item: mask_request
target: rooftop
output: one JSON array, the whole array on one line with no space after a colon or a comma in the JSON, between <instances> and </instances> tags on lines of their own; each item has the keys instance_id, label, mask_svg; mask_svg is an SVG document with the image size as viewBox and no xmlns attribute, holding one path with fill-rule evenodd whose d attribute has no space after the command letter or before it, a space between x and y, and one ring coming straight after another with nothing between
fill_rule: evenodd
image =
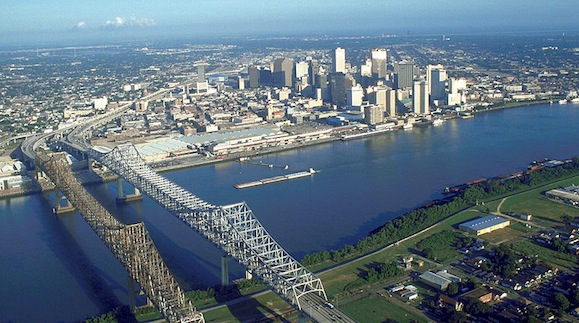
<instances>
[{"instance_id":1,"label":"rooftop","mask_svg":"<svg viewBox=\"0 0 579 323\"><path fill-rule=\"evenodd\" d=\"M480 230L496 225L506 222L508 222L508 220L498 216L489 216L491 215L465 222L459 225L462 227L466 227L473 230Z\"/></svg>"}]
</instances>

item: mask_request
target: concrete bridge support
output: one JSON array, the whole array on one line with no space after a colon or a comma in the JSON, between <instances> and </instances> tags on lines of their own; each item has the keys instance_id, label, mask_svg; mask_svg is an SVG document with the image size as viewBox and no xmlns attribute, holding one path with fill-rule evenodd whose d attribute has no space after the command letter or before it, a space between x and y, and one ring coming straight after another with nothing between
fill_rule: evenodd
<instances>
[{"instance_id":1,"label":"concrete bridge support","mask_svg":"<svg viewBox=\"0 0 579 323\"><path fill-rule=\"evenodd\" d=\"M227 265L228 258L227 254L223 254L221 258L221 283L224 287L225 286L229 285L229 281L228 264Z\"/></svg>"},{"instance_id":2,"label":"concrete bridge support","mask_svg":"<svg viewBox=\"0 0 579 323\"><path fill-rule=\"evenodd\" d=\"M135 187L134 189L134 193L125 195L123 191L123 179L119 177L117 180L118 190L118 194L116 199L117 203L128 203L134 201L138 201L143 199L143 197L139 190Z\"/></svg>"},{"instance_id":3,"label":"concrete bridge support","mask_svg":"<svg viewBox=\"0 0 579 323\"><path fill-rule=\"evenodd\" d=\"M62 214L74 212L75 210L74 205L73 207L70 201L70 200L63 195L62 196L60 190L55 190L55 207L53 210L55 214ZM62 205L61 200L64 199L66 203L65 205Z\"/></svg>"}]
</instances>

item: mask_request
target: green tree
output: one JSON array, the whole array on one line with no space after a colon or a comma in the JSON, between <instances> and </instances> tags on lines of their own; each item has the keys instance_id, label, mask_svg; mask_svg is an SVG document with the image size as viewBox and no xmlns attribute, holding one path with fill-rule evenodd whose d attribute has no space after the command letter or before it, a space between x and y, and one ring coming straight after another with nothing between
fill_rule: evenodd
<instances>
[{"instance_id":1,"label":"green tree","mask_svg":"<svg viewBox=\"0 0 579 323\"><path fill-rule=\"evenodd\" d=\"M557 311L562 312L566 311L570 306L570 302L564 294L559 292L560 293L555 294L553 301L554 307Z\"/></svg>"},{"instance_id":2,"label":"green tree","mask_svg":"<svg viewBox=\"0 0 579 323\"><path fill-rule=\"evenodd\" d=\"M561 215L561 220L563 223L570 224L573 220L573 219L570 215L566 214L562 214L564 215Z\"/></svg>"},{"instance_id":3,"label":"green tree","mask_svg":"<svg viewBox=\"0 0 579 323\"><path fill-rule=\"evenodd\" d=\"M456 282L451 282L448 286L447 293L448 291L448 295L453 296L457 294L458 294L459 288L458 284L454 283Z\"/></svg>"},{"instance_id":4,"label":"green tree","mask_svg":"<svg viewBox=\"0 0 579 323\"><path fill-rule=\"evenodd\" d=\"M465 313L463 312L458 312L454 310L450 310L450 311L446 316L446 322L451 323L462 323L466 321L467 317Z\"/></svg>"}]
</instances>

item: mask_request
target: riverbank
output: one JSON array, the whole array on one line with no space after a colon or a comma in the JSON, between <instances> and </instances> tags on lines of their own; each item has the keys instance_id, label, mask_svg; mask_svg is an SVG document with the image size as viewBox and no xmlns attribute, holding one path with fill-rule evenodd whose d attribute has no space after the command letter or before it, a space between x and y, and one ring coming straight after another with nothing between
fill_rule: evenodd
<instances>
[{"instance_id":1,"label":"riverbank","mask_svg":"<svg viewBox=\"0 0 579 323\"><path fill-rule=\"evenodd\" d=\"M166 172L204 166L218 163L238 160L245 157L250 158L279 152L328 143L341 140L341 136L336 136L302 143L297 145L274 147L253 151L226 155L209 157L200 155L181 157L173 157L166 160L148 164L158 172ZM101 172L91 173L87 170L75 172L80 182L84 185L90 185L103 183L113 181L117 179L116 175L110 172ZM482 109L476 109L472 111L475 114L518 107L539 105L544 104L549 104L549 100L536 100L532 101L509 102L500 106L496 105ZM32 188L26 187L0 191L0 199L10 198L41 193L43 191L52 190L52 187L45 187L41 188L35 187ZM446 119L456 119L460 116L454 116ZM362 136L360 139L366 138Z\"/></svg>"}]
</instances>

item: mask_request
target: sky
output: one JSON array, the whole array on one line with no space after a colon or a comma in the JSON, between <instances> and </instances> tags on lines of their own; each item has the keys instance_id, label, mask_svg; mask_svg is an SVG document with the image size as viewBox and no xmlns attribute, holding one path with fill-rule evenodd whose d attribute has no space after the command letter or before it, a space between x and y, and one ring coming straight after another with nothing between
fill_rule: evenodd
<instances>
[{"instance_id":1,"label":"sky","mask_svg":"<svg viewBox=\"0 0 579 323\"><path fill-rule=\"evenodd\" d=\"M579 31L579 0L375 0L367 1L285 0L160 0L154 1L136 0L0 0L0 44L46 42L51 40L72 43L81 39L104 41L121 37L140 39L188 35L192 37L256 36L267 35L285 36L331 34L338 35L415 34L451 34L534 31Z\"/></svg>"}]
</instances>

